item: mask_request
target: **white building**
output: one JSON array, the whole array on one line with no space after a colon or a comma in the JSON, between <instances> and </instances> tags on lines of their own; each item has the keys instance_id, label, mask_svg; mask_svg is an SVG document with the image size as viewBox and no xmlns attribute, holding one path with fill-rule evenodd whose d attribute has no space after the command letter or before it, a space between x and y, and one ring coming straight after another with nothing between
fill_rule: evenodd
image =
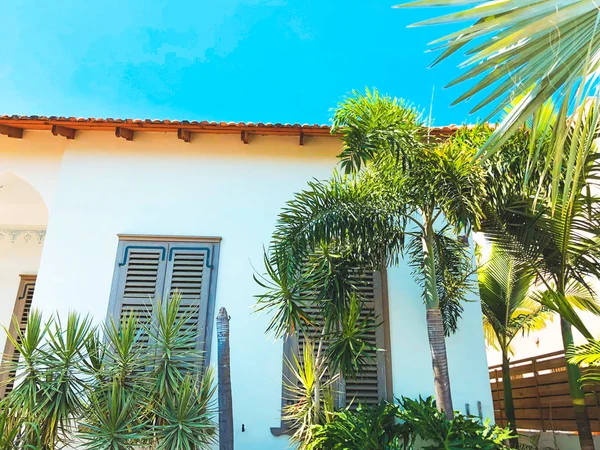
<instances>
[{"instance_id":1,"label":"white building","mask_svg":"<svg viewBox=\"0 0 600 450\"><path fill-rule=\"evenodd\" d=\"M255 269L262 270L263 246L268 244L278 212L312 178L329 178L342 143L324 126L145 121L2 116L0 120L0 323L8 327L12 313L27 309L27 300L34 291L32 305L46 313L74 311L91 314L99 322L126 305L126 298L139 300L173 282L178 257L188 256L212 272L201 287L206 339L216 340L211 330L216 311L224 305L231 316L231 366L236 448L245 449L286 449L287 438L274 436L279 426L282 390L282 343L264 335L269 317L253 313L254 295L261 291L253 279ZM382 343L386 348L385 367L379 367L378 396L426 396L433 394L433 376L420 288L414 282L407 266L389 268L382 278L381 298L385 323ZM454 408L477 414L479 401L483 415L491 418L493 414L479 302L467 303L459 332L447 339ZM124 287L127 267L144 259L153 263L153 287L148 289L142 276L137 297ZM216 343L212 345L211 362L216 360ZM6 344L2 335L0 349Z\"/></svg>"}]
</instances>

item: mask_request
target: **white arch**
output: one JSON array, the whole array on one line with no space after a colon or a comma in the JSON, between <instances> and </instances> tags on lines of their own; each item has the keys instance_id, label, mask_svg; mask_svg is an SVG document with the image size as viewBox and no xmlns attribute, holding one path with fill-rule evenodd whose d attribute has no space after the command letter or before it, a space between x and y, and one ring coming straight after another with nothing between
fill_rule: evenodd
<instances>
[{"instance_id":1,"label":"white arch","mask_svg":"<svg viewBox=\"0 0 600 450\"><path fill-rule=\"evenodd\" d=\"M42 196L36 188L22 177L13 172L7 172L0 173L0 226L11 227L22 227L45 228L48 221L48 209Z\"/></svg>"}]
</instances>

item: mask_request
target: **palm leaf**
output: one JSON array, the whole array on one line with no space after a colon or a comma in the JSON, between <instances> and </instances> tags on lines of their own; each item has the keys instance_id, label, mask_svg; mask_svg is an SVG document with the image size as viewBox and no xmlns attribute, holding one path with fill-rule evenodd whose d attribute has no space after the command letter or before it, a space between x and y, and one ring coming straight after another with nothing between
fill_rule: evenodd
<instances>
[{"instance_id":1,"label":"palm leaf","mask_svg":"<svg viewBox=\"0 0 600 450\"><path fill-rule=\"evenodd\" d=\"M473 96L484 97L474 108L472 113L491 103L495 103L488 117L493 117L518 96L517 104L506 117L479 153L489 156L498 150L502 144L550 98L555 98L560 108L562 103L568 104L571 99L570 91L594 83L600 69L600 34L599 30L600 12L592 0L512 0L501 2L487 1L419 0L401 5L405 7L430 7L463 6L462 10L421 22L416 26L468 22L467 26L432 42L435 48L445 50L433 64L438 64L460 48L465 53L465 61L460 65L466 72L453 81L452 85L471 80L479 80L474 86L459 97L457 101L463 101ZM581 105L581 95L579 101L575 106Z\"/></svg>"}]
</instances>

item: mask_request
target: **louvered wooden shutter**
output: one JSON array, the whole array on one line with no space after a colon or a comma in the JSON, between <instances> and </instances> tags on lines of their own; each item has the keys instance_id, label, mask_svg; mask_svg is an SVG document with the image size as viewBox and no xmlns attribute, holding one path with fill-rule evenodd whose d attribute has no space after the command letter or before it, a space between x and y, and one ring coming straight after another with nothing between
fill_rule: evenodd
<instances>
[{"instance_id":1,"label":"louvered wooden shutter","mask_svg":"<svg viewBox=\"0 0 600 450\"><path fill-rule=\"evenodd\" d=\"M181 293L181 305L180 314L188 319L185 328L195 335L195 347L209 354L210 348L210 324L213 317L219 242L218 238L174 240L154 241L136 235L132 241L124 240L120 241L110 303L109 316L118 323L124 319L133 315L140 321L141 345L147 345L149 337L145 331L155 318L157 301L171 298L175 292Z\"/></svg>"},{"instance_id":2,"label":"louvered wooden shutter","mask_svg":"<svg viewBox=\"0 0 600 450\"><path fill-rule=\"evenodd\" d=\"M386 398L386 364L384 352L372 351L365 367L357 377L345 380L342 394L344 398L340 403L356 408L359 403L373 405L378 403L382 399ZM385 322L389 319L384 316L382 296L381 272L361 272L356 274L356 284L365 300L362 316L366 316L374 313L379 322ZM377 328L365 338L380 349L385 349L384 329L383 324ZM305 331L315 347L320 339L323 321ZM299 333L295 347L298 356L302 357L305 345L305 336ZM311 308L308 312L318 318L318 311ZM325 341L322 351L326 351L327 345Z\"/></svg>"},{"instance_id":3,"label":"louvered wooden shutter","mask_svg":"<svg viewBox=\"0 0 600 450\"><path fill-rule=\"evenodd\" d=\"M112 314L113 320L118 324L130 317L135 316L138 320L140 331L140 345L147 345L149 337L145 330L151 324L155 302L162 297L164 286L168 247L166 244L157 244L133 242L122 241L120 246L117 258L117 282L113 285Z\"/></svg>"},{"instance_id":4,"label":"louvered wooden shutter","mask_svg":"<svg viewBox=\"0 0 600 450\"><path fill-rule=\"evenodd\" d=\"M385 356L384 352L370 351L369 357L364 368L357 377L345 380L345 388L346 404L355 407L360 403L372 405L377 404L386 397L386 379ZM357 275L357 285L363 297L366 301L362 316L374 313L379 322L388 320L383 316L382 301L381 272L365 272ZM367 336L367 340L378 348L384 349L385 345L383 324Z\"/></svg>"},{"instance_id":5,"label":"louvered wooden shutter","mask_svg":"<svg viewBox=\"0 0 600 450\"><path fill-rule=\"evenodd\" d=\"M25 331L30 311L31 311L33 297L35 288L36 275L21 275L21 280L13 312L13 317L17 319L19 329L23 332ZM19 360L20 354L8 338L5 345L3 361L6 362L0 371L0 398L3 398L13 390L16 373L15 366ZM15 338L20 342L14 321L11 320L9 327L9 334Z\"/></svg>"},{"instance_id":6,"label":"louvered wooden shutter","mask_svg":"<svg viewBox=\"0 0 600 450\"><path fill-rule=\"evenodd\" d=\"M213 245L209 244L185 243L171 243L169 249L163 298L169 298L177 291L181 296L181 316L187 317L186 329L194 331L197 337L196 344L198 349L202 349L207 339L206 319L209 313L209 303L211 272L213 268L212 262L215 250Z\"/></svg>"}]
</instances>

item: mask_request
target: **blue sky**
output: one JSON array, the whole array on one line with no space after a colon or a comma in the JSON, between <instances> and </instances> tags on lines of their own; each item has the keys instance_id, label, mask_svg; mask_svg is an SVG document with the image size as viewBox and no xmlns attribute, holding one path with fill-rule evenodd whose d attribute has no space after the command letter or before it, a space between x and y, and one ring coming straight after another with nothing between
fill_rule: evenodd
<instances>
[{"instance_id":1,"label":"blue sky","mask_svg":"<svg viewBox=\"0 0 600 450\"><path fill-rule=\"evenodd\" d=\"M432 16L433 11L392 9L395 0L232 0L156 1L106 0L99 2L64 0L53 2L34 1L5 2L0 23L0 38L4 44L0 53L0 113L105 117L162 118L198 120L327 123L336 104L351 90L377 87L380 91L408 99L428 111L434 86L433 117L437 125L472 122L478 117L468 116L469 104L463 104L450 108L450 102L460 94L461 87L444 90L443 86L459 73L457 66L460 59L452 59L432 69L427 68L434 55L425 52L427 42L447 32L445 28L407 28L408 24Z\"/></svg>"}]
</instances>

